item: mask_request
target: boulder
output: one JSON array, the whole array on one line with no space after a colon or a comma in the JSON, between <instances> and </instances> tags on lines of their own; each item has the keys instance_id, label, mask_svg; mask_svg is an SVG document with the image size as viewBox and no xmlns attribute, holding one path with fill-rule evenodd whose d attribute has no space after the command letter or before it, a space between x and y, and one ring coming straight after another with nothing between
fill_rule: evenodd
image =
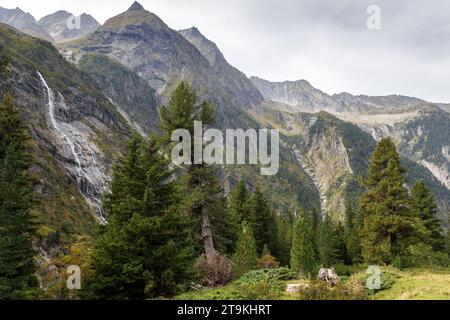
<instances>
[{"instance_id":1,"label":"boulder","mask_svg":"<svg viewBox=\"0 0 450 320\"><path fill-rule=\"evenodd\" d=\"M309 285L305 283L306 284L287 284L286 292L291 293L298 293L301 289L308 288L309 286Z\"/></svg>"},{"instance_id":2,"label":"boulder","mask_svg":"<svg viewBox=\"0 0 450 320\"><path fill-rule=\"evenodd\" d=\"M328 283L329 284L334 285L332 286L339 284L340 280L339 276L337 274L334 269L335 268L330 269L326 268L322 268L319 270L318 279L319 279Z\"/></svg>"}]
</instances>

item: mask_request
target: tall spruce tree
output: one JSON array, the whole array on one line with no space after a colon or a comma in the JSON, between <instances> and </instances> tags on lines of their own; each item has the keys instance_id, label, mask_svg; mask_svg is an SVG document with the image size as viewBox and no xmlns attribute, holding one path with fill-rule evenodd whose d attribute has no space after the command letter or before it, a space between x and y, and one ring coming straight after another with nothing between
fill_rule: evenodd
<instances>
[{"instance_id":1,"label":"tall spruce tree","mask_svg":"<svg viewBox=\"0 0 450 320\"><path fill-rule=\"evenodd\" d=\"M38 284L35 275L34 252L32 242L35 230L35 222L31 213L33 188L30 176L28 172L31 161L27 146L28 137L25 126L18 111L12 105L12 100L8 95L0 105L0 299L27 299Z\"/></svg>"},{"instance_id":2,"label":"tall spruce tree","mask_svg":"<svg viewBox=\"0 0 450 320\"><path fill-rule=\"evenodd\" d=\"M298 216L296 220L293 227L291 255L290 258L291 269L297 272L300 272L305 275L314 276L317 266L317 262L315 256L313 245L313 238L310 226L302 216Z\"/></svg>"},{"instance_id":3,"label":"tall spruce tree","mask_svg":"<svg viewBox=\"0 0 450 320\"><path fill-rule=\"evenodd\" d=\"M260 190L257 187L250 199L250 207L252 219L251 217L250 221L252 230L256 241L258 253L262 253L264 246L267 246L270 251L275 253L277 246L276 247L277 228L276 221L275 217L268 204L267 200Z\"/></svg>"},{"instance_id":4,"label":"tall spruce tree","mask_svg":"<svg viewBox=\"0 0 450 320\"><path fill-rule=\"evenodd\" d=\"M290 258L292 243L292 236L293 226L295 219L294 215L289 215L285 216L285 215L276 215L277 227L277 250L273 253L275 257L279 260L282 265L288 266L290 262Z\"/></svg>"},{"instance_id":5,"label":"tall spruce tree","mask_svg":"<svg viewBox=\"0 0 450 320\"><path fill-rule=\"evenodd\" d=\"M228 209L227 197L220 192L219 199L213 203L215 204L211 208L210 213L210 217L215 246L218 251L228 256L232 256L235 251L236 242L238 234L234 224L233 225L232 217Z\"/></svg>"},{"instance_id":6,"label":"tall spruce tree","mask_svg":"<svg viewBox=\"0 0 450 320\"><path fill-rule=\"evenodd\" d=\"M344 263L349 260L348 259L348 255L345 238L345 229L344 225L340 222L338 222L334 227L333 229L335 241L334 246L336 251L335 262L336 263Z\"/></svg>"},{"instance_id":7,"label":"tall spruce tree","mask_svg":"<svg viewBox=\"0 0 450 320\"><path fill-rule=\"evenodd\" d=\"M361 215L358 214L350 201L346 201L345 226L345 232L344 236L347 256L346 263L351 264L361 263L361 242L360 235L361 231L362 223Z\"/></svg>"},{"instance_id":8,"label":"tall spruce tree","mask_svg":"<svg viewBox=\"0 0 450 320\"><path fill-rule=\"evenodd\" d=\"M135 134L129 143L127 152L122 162L115 168L110 192L106 197L104 205L108 224L102 227L101 234L96 242L92 260L93 276L88 283L84 296L94 299L144 299L162 296L171 296L175 294L192 279L195 255L189 222L179 205L183 200L179 198L176 185L170 178L170 173L167 162L159 152L158 144L153 140L145 141Z\"/></svg>"},{"instance_id":9,"label":"tall spruce tree","mask_svg":"<svg viewBox=\"0 0 450 320\"><path fill-rule=\"evenodd\" d=\"M325 267L330 267L338 263L344 262L346 254L346 251L344 239L344 233L343 228L340 224L336 226L333 221L329 215L327 215L324 220L320 221L317 237L317 246L319 255L319 260L321 265Z\"/></svg>"},{"instance_id":10,"label":"tall spruce tree","mask_svg":"<svg viewBox=\"0 0 450 320\"><path fill-rule=\"evenodd\" d=\"M428 188L426 184L423 180L419 180L414 186L412 190L411 205L411 209L415 215L419 216L423 221L428 233L428 239L427 243L432 246L433 250L438 251L443 251L445 248L445 243L440 221L437 217L437 206L435 196Z\"/></svg>"},{"instance_id":11,"label":"tall spruce tree","mask_svg":"<svg viewBox=\"0 0 450 320\"><path fill-rule=\"evenodd\" d=\"M235 253L232 260L233 266L233 273L235 277L240 277L249 271L256 269L258 265L258 257L256 249L256 243L251 229L247 223L243 222L241 230L238 239Z\"/></svg>"},{"instance_id":12,"label":"tall spruce tree","mask_svg":"<svg viewBox=\"0 0 450 320\"><path fill-rule=\"evenodd\" d=\"M237 183L237 184L233 191L231 192L229 200L229 210L234 223L239 230L243 222L246 222L253 225L254 219L252 209L250 203L251 195L247 189L245 182L242 180Z\"/></svg>"},{"instance_id":13,"label":"tall spruce tree","mask_svg":"<svg viewBox=\"0 0 450 320\"><path fill-rule=\"evenodd\" d=\"M399 155L392 140L384 137L378 144L372 156L368 172L368 177L365 183L365 190L360 199L360 210L364 218L364 222L362 230L362 254L366 262L371 263L390 264L395 258L404 256L408 246L419 242L425 230L419 218L413 214L409 207L409 198L408 191L405 186L406 182L405 170L401 164Z\"/></svg>"},{"instance_id":14,"label":"tall spruce tree","mask_svg":"<svg viewBox=\"0 0 450 320\"><path fill-rule=\"evenodd\" d=\"M316 208L313 208L310 213L308 217L308 220L311 227L311 231L313 236L314 241L313 242L314 250L316 257L319 257L318 242L319 230L319 226L321 222L322 218Z\"/></svg>"},{"instance_id":15,"label":"tall spruce tree","mask_svg":"<svg viewBox=\"0 0 450 320\"><path fill-rule=\"evenodd\" d=\"M217 274L219 269L223 269L223 264L228 263L226 259L218 252L216 242L213 233L214 230L218 231L221 229L212 225L212 216L215 214L214 220L215 224L227 223L228 216L225 211L216 210L223 202L223 190L218 181L215 168L204 163L195 163L195 143L191 143L192 148L191 157L191 165L184 165L182 168L185 172L184 178L186 190L191 198L189 211L192 217L197 223L197 234L202 246L202 258L205 259L207 272L213 274ZM162 106L161 111L161 127L164 132L163 140L170 146L177 142L170 143L173 132L178 129L186 129L193 138L194 136L195 121L201 121L204 129L214 123L214 107L206 101L197 103L197 96L194 90L186 82L181 82L170 96L170 100L168 106ZM219 215L222 212L223 216Z\"/></svg>"},{"instance_id":16,"label":"tall spruce tree","mask_svg":"<svg viewBox=\"0 0 450 320\"><path fill-rule=\"evenodd\" d=\"M318 241L317 246L319 255L318 255L320 263L323 267L330 267L339 262L340 258L340 248L338 248L338 242L337 231L334 226L331 216L327 215L324 220L322 220L319 226L317 241Z\"/></svg>"},{"instance_id":17,"label":"tall spruce tree","mask_svg":"<svg viewBox=\"0 0 450 320\"><path fill-rule=\"evenodd\" d=\"M448 215L449 219L448 217L448 222L449 230L447 230L447 233L445 239L445 249L450 258L450 214Z\"/></svg>"}]
</instances>

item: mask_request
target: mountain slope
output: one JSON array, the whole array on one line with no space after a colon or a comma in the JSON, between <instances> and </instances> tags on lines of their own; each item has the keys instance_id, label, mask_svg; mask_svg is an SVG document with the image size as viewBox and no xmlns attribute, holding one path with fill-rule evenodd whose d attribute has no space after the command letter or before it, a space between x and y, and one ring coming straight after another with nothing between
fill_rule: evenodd
<instances>
[{"instance_id":1,"label":"mountain slope","mask_svg":"<svg viewBox=\"0 0 450 320\"><path fill-rule=\"evenodd\" d=\"M103 55L89 54L83 56L79 61L78 66L81 70L87 73L98 85L102 89L104 94L110 99L121 113L137 131L146 136L156 128L159 121L159 115L158 111L159 101L155 91L141 78L137 74L120 64Z\"/></svg>"},{"instance_id":2,"label":"mountain slope","mask_svg":"<svg viewBox=\"0 0 450 320\"><path fill-rule=\"evenodd\" d=\"M438 106L420 99L396 95L372 97L363 95L356 96L346 93L331 96L316 89L303 80L292 82L273 83L252 76L251 80L262 93L271 109L291 113L328 111L338 118L346 122L352 123L378 140L386 136L390 136L395 140L401 155L409 162L409 166L413 169L409 176L414 177L422 177L431 185L439 200L441 213L446 216L449 210L450 200L450 158L449 154L450 146L448 127L450 129L450 114L444 111L446 105L442 104Z\"/></svg>"},{"instance_id":3,"label":"mountain slope","mask_svg":"<svg viewBox=\"0 0 450 320\"><path fill-rule=\"evenodd\" d=\"M366 128L341 119L337 116L323 111L316 113L305 113L280 110L280 104L272 102L267 102L256 109L253 113L254 117L260 122L262 126L278 128L283 135L283 145L294 155L298 165L309 175L320 195L322 214L330 214L337 219L343 219L347 198L357 204L357 199L362 189L359 182L361 177L365 176L369 161L376 144L376 139L372 136L372 132ZM424 179L438 199L440 216L443 225L447 225L447 217L450 206L450 192L434 174L419 163L407 149L411 147L410 141L415 141L420 146L426 145L425 150L433 149L428 144L440 145L439 136L445 139L443 135L436 134L436 139L418 139L407 135L416 125L412 123L404 128L404 123L399 123L397 129L391 129L385 134L392 136L398 144L398 148L402 155L402 161L408 171L409 186L419 179ZM392 132L400 132L401 127L405 133L400 137L396 137ZM430 161L435 161L439 157L433 156ZM418 118L422 128L426 125ZM424 150L416 146L413 150ZM432 154L440 154L434 150ZM384 136L384 131L378 137ZM430 125L436 121L429 121ZM438 126L436 130L443 129ZM430 129L422 129L426 132Z\"/></svg>"},{"instance_id":4,"label":"mountain slope","mask_svg":"<svg viewBox=\"0 0 450 320\"><path fill-rule=\"evenodd\" d=\"M297 166L303 169L314 183L320 194L322 215L330 214L342 220L347 198L355 202L361 189L357 181L359 177L365 175L370 156L375 146L375 142L371 136L354 125L340 120L327 112L322 112L314 114L308 113L295 113L278 110L269 104L260 107L254 116L265 126L271 126L279 129L283 134L284 145L295 157Z\"/></svg>"},{"instance_id":5,"label":"mountain slope","mask_svg":"<svg viewBox=\"0 0 450 320\"><path fill-rule=\"evenodd\" d=\"M243 122L239 117L233 117L232 114L239 113L238 108L252 106L261 102L262 98L248 80L245 86L241 84L247 78L235 70L227 77L223 77L204 55L190 42L179 33L169 28L160 18L144 9L136 3L127 11L110 19L93 34L84 39L60 47L65 56L70 57L76 63L82 55L89 53L103 54L114 60L119 62L135 72L160 94L166 96L181 80L185 80L192 84L202 99L208 99L216 105L220 124L226 123Z\"/></svg>"},{"instance_id":6,"label":"mountain slope","mask_svg":"<svg viewBox=\"0 0 450 320\"><path fill-rule=\"evenodd\" d=\"M57 234L65 241L70 241L73 235L90 233L96 220L102 220L101 195L105 190L111 166L120 155L124 143L130 132L128 126L122 117L89 77L67 62L50 43L26 35L4 24L0 24L0 60L3 64L0 86L0 97L11 95L13 103L21 112L29 127L34 158L33 174L36 179L35 189L39 201L34 209L41 225L40 230L43 237Z\"/></svg>"},{"instance_id":7,"label":"mountain slope","mask_svg":"<svg viewBox=\"0 0 450 320\"><path fill-rule=\"evenodd\" d=\"M295 111L315 112L322 111L327 111L333 113L368 113L391 112L413 108L424 105L428 103L420 99L396 95L373 97L363 95L355 96L345 92L331 96L315 88L305 80L278 82L272 82L256 77L250 77L251 80L262 94L266 101L273 101L288 105Z\"/></svg>"},{"instance_id":8,"label":"mountain slope","mask_svg":"<svg viewBox=\"0 0 450 320\"><path fill-rule=\"evenodd\" d=\"M23 11L19 8L13 9L7 9L0 7L0 23L4 23L14 27L29 35L43 39L49 41L53 40L51 36L40 26L32 15Z\"/></svg>"},{"instance_id":9,"label":"mountain slope","mask_svg":"<svg viewBox=\"0 0 450 320\"><path fill-rule=\"evenodd\" d=\"M215 43L206 38L197 28L193 27L192 28L178 31L185 38L196 47L209 62L213 68L215 74L220 75L220 81L225 90L232 95L240 98L239 105L248 107L263 100L262 95L245 74L240 71L229 64Z\"/></svg>"},{"instance_id":10,"label":"mountain slope","mask_svg":"<svg viewBox=\"0 0 450 320\"><path fill-rule=\"evenodd\" d=\"M210 61L211 57L202 53L204 46L201 51L179 33L171 29L155 15L145 10L136 2L128 11L110 19L93 34L84 39L59 46L64 56L86 71L95 79L101 78L86 69L94 68L93 64L83 67L86 58L91 59L92 54L106 56L109 62L119 63L142 78L153 88L162 103L167 102L167 96L179 81L185 80L192 84L199 94L199 99L209 99L216 107L217 128L258 128L260 124L243 110L262 102L262 97L245 75L228 64L216 46L205 38L202 38L210 48L214 48L216 59ZM250 187L260 185L262 191L271 196L273 208L282 214L291 213L301 209L319 208L319 198L313 183L304 171L295 164L295 158L286 150L281 150L283 159L280 173L274 177L261 177L256 166L225 166L220 169L220 175L226 191L233 187L239 179L246 179ZM145 106L136 104L135 107L121 107L126 103L114 102L126 112L130 119L135 119L138 124L142 126L142 119L146 117L141 112ZM114 73L101 71L104 84L110 88L112 83L117 82L116 91L121 84L110 76ZM101 84L106 92L108 88ZM203 37L198 32L197 36Z\"/></svg>"},{"instance_id":11,"label":"mountain slope","mask_svg":"<svg viewBox=\"0 0 450 320\"><path fill-rule=\"evenodd\" d=\"M37 22L57 43L60 42L75 40L93 32L101 26L92 16L84 13L77 17L67 11L61 10L42 18Z\"/></svg>"}]
</instances>

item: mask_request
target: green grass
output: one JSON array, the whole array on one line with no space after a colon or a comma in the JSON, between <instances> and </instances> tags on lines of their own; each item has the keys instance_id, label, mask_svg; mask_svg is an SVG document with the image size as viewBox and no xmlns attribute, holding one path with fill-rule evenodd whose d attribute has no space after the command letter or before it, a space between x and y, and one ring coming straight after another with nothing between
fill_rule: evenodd
<instances>
[{"instance_id":1,"label":"green grass","mask_svg":"<svg viewBox=\"0 0 450 320\"><path fill-rule=\"evenodd\" d=\"M275 283L268 281L257 282L253 281L243 281L244 277L226 286L218 288L186 292L174 298L180 300L294 300L315 299L334 300L355 299L360 300L364 299L377 300L450 300L450 270L441 270L436 268L399 270L392 267L381 267L382 272L391 280L386 289L378 291L374 294L365 289L364 283L367 275L365 271L361 271L349 277L342 277L342 282L338 287L332 288L318 281L302 278L279 281ZM287 284L310 284L309 288L304 290L300 293L289 293L285 292Z\"/></svg>"},{"instance_id":2,"label":"green grass","mask_svg":"<svg viewBox=\"0 0 450 320\"><path fill-rule=\"evenodd\" d=\"M450 300L450 272L437 270L426 269L424 270L409 270L400 272L400 276L390 289L382 291L374 295L372 298L378 300Z\"/></svg>"}]
</instances>

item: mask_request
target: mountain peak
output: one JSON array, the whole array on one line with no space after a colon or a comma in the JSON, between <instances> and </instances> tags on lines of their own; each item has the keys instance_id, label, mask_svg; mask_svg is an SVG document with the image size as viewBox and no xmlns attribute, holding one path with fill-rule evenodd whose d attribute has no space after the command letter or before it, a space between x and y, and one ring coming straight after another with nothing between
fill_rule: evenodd
<instances>
[{"instance_id":1,"label":"mountain peak","mask_svg":"<svg viewBox=\"0 0 450 320\"><path fill-rule=\"evenodd\" d=\"M203 36L200 32L197 27L193 26L193 27L183 30L180 31L184 31L189 32L191 33L199 36Z\"/></svg>"},{"instance_id":2,"label":"mountain peak","mask_svg":"<svg viewBox=\"0 0 450 320\"><path fill-rule=\"evenodd\" d=\"M138 2L136 0L128 10L129 11L145 11L144 7Z\"/></svg>"}]
</instances>

